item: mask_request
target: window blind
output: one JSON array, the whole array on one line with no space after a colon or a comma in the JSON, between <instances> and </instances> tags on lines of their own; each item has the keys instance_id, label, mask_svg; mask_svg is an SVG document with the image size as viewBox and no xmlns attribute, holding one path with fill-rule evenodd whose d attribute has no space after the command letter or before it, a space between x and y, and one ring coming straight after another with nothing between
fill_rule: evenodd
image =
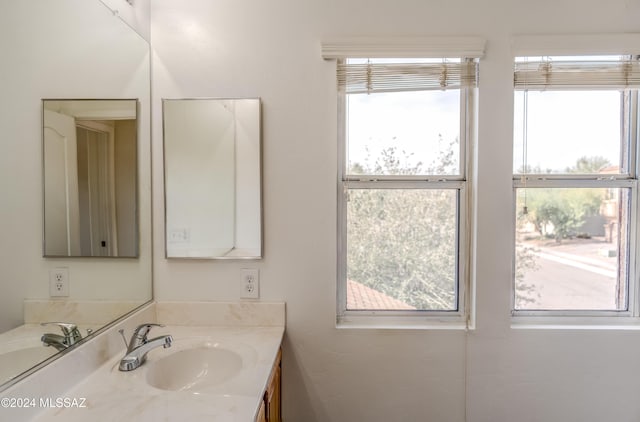
<instances>
[{"instance_id":1,"label":"window blind","mask_svg":"<svg viewBox=\"0 0 640 422\"><path fill-rule=\"evenodd\" d=\"M478 83L478 63L474 61L448 62L438 63L350 63L340 60L337 66L337 72L338 88L349 94L362 93L456 89L467 87L476 87Z\"/></svg>"},{"instance_id":2,"label":"window blind","mask_svg":"<svg viewBox=\"0 0 640 422\"><path fill-rule=\"evenodd\" d=\"M532 61L515 61L514 86L516 90L533 89L567 89L584 87L609 89L614 88L640 87L640 62L630 58L626 60L614 61L562 61L546 60Z\"/></svg>"}]
</instances>

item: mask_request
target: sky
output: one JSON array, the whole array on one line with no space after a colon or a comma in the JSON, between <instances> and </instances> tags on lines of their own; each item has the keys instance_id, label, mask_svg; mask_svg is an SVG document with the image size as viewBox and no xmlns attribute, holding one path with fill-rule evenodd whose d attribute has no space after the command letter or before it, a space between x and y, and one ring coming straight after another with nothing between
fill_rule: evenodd
<instances>
[{"instance_id":1,"label":"sky","mask_svg":"<svg viewBox=\"0 0 640 422\"><path fill-rule=\"evenodd\" d=\"M424 91L387 94L352 94L348 96L348 163L364 163L367 158L372 165L381 150L395 145L399 150L415 154L408 160L411 165L419 161L427 164L435 160L439 152L460 137L460 92L456 90L442 91ZM619 91L528 91L527 151L526 162L532 169L538 166L544 170L564 171L582 157L601 156L609 160L612 165L620 165L621 100ZM514 95L514 172L523 167L523 125L524 91L516 91Z\"/></svg>"},{"instance_id":2,"label":"sky","mask_svg":"<svg viewBox=\"0 0 640 422\"><path fill-rule=\"evenodd\" d=\"M547 169L562 171L574 165L579 158L584 157L603 156L613 165L620 165L621 96L619 91L528 91L527 153L526 160L530 168L540 167L543 171ZM522 168L524 163L523 150L524 91L516 91L514 95L514 172Z\"/></svg>"},{"instance_id":3,"label":"sky","mask_svg":"<svg viewBox=\"0 0 640 422\"><path fill-rule=\"evenodd\" d=\"M440 150L448 147L449 143L459 138L460 130L460 90L451 90L445 91L444 90L404 92L389 94L382 93L370 94L350 94L348 104L348 163L364 163L367 158L372 166L381 151L388 147L395 146L401 151L415 154L409 161L409 165L421 161L427 165L437 158Z\"/></svg>"}]
</instances>

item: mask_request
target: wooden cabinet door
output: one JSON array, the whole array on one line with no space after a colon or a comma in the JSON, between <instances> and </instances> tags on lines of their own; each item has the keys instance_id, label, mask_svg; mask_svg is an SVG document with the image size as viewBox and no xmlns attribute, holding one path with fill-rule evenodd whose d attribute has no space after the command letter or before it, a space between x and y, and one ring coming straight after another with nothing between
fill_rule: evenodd
<instances>
[{"instance_id":1,"label":"wooden cabinet door","mask_svg":"<svg viewBox=\"0 0 640 422\"><path fill-rule=\"evenodd\" d=\"M281 413L281 348L278 353L268 381L266 389L256 418L256 422L282 422Z\"/></svg>"},{"instance_id":2,"label":"wooden cabinet door","mask_svg":"<svg viewBox=\"0 0 640 422\"><path fill-rule=\"evenodd\" d=\"M267 422L281 422L281 349L278 353L265 394Z\"/></svg>"},{"instance_id":3,"label":"wooden cabinet door","mask_svg":"<svg viewBox=\"0 0 640 422\"><path fill-rule=\"evenodd\" d=\"M267 422L266 415L266 408L265 401L263 400L260 406L255 422Z\"/></svg>"}]
</instances>

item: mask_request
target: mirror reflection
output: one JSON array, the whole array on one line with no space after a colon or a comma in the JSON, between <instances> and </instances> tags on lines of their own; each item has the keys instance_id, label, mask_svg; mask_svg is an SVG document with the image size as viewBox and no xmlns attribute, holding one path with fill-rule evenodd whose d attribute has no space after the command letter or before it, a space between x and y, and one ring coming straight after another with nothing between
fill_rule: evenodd
<instances>
[{"instance_id":1,"label":"mirror reflection","mask_svg":"<svg viewBox=\"0 0 640 422\"><path fill-rule=\"evenodd\" d=\"M44 244L44 256L82 256L137 257L137 119L136 100L43 100Z\"/></svg>"},{"instance_id":2,"label":"mirror reflection","mask_svg":"<svg viewBox=\"0 0 640 422\"><path fill-rule=\"evenodd\" d=\"M0 175L3 204L1 209L0 267L4 270L0 281L0 391L6 388L92 336L106 325L152 299L151 266L150 53L148 42L140 35L148 25L149 1L129 3L119 0L58 0L54 1L0 1L0 49L3 63L0 80L0 134ZM43 182L55 184L64 172L82 171L77 163L74 170L61 165L65 155L58 155L58 170L45 179L43 161L43 107L47 114L56 113L84 128L86 134L78 135L79 129L71 130L78 140L99 125L116 127L128 120L136 119L137 146L134 165L114 172L116 196L123 196L125 201L115 203L117 224L128 218L127 229L118 229L118 256L136 256L135 259L106 259L98 257L77 257L80 246L71 246L65 207L54 221L44 216L45 198ZM83 103L84 111L74 102L42 104L43 99L59 98L128 99L126 116L103 110L112 101L92 103L93 111L88 110L89 101ZM130 179L132 172L138 178L127 193L117 193L121 179ZM51 247L57 234L63 239L43 258L43 235L46 231L46 245ZM65 279L67 288L60 293L51 288L59 274ZM118 16L135 16L140 18L138 32ZM57 190L45 202L68 197ZM69 214L81 212L80 190L77 205ZM67 152L69 156L80 153L77 147ZM63 322L67 325L41 325L49 322ZM51 153L61 153L55 147ZM45 219L53 222L45 226Z\"/></svg>"},{"instance_id":3,"label":"mirror reflection","mask_svg":"<svg viewBox=\"0 0 640 422\"><path fill-rule=\"evenodd\" d=\"M254 259L262 257L261 170L261 124L259 99L164 99L163 104L165 195L165 215L166 257L173 258L233 259L244 258Z\"/></svg>"}]
</instances>

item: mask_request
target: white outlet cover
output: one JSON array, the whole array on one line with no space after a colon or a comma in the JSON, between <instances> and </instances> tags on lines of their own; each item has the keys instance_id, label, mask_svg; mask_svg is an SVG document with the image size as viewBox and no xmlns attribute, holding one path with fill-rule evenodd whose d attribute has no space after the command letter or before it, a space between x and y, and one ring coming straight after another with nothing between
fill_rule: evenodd
<instances>
[{"instance_id":1,"label":"white outlet cover","mask_svg":"<svg viewBox=\"0 0 640 422\"><path fill-rule=\"evenodd\" d=\"M59 268L54 268L49 270L49 277L50 297L69 297L69 273L68 268L64 267Z\"/></svg>"},{"instance_id":2,"label":"white outlet cover","mask_svg":"<svg viewBox=\"0 0 640 422\"><path fill-rule=\"evenodd\" d=\"M168 238L169 243L189 243L190 239L190 232L189 228L174 228L169 231Z\"/></svg>"},{"instance_id":3,"label":"white outlet cover","mask_svg":"<svg viewBox=\"0 0 640 422\"><path fill-rule=\"evenodd\" d=\"M259 282L259 269L241 269L241 289L240 298L247 299L259 299L260 295Z\"/></svg>"}]
</instances>

